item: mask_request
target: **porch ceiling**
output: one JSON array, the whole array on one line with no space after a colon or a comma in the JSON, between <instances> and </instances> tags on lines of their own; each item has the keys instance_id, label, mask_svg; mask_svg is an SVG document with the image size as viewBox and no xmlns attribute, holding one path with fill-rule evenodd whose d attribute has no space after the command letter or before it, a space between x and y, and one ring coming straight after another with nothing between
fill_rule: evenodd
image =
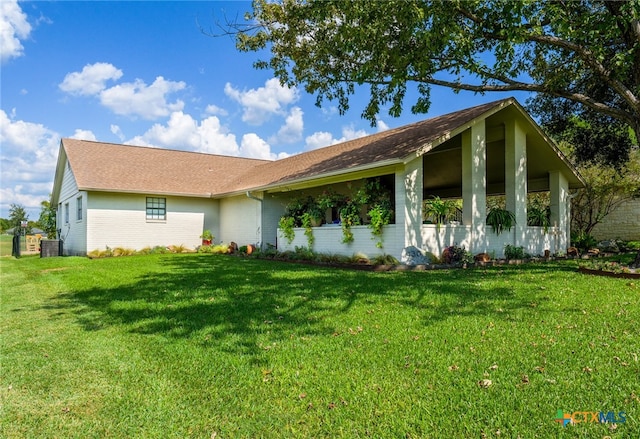
<instances>
[{"instance_id":1,"label":"porch ceiling","mask_svg":"<svg viewBox=\"0 0 640 439\"><path fill-rule=\"evenodd\" d=\"M507 108L486 119L486 133L487 151L486 164L487 186L487 195L501 195L505 193L505 122L511 118L517 118L522 121L521 126L525 128L527 145L527 184L529 192L549 191L549 172L559 170L568 177L570 188L580 188L582 184L549 141L538 129L519 112ZM462 194L462 135L459 134L423 155L424 175L424 197L435 195L444 198L460 198Z\"/></svg>"}]
</instances>

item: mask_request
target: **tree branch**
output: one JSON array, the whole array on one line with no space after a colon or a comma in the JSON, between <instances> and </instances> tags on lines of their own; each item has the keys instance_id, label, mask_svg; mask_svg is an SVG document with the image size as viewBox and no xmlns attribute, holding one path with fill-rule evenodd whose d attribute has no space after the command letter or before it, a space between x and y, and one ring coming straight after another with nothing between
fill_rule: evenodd
<instances>
[{"instance_id":1,"label":"tree branch","mask_svg":"<svg viewBox=\"0 0 640 439\"><path fill-rule=\"evenodd\" d=\"M610 107L606 103L599 102L588 96L580 93L573 93L561 90L550 89L546 86L539 84L534 84L519 82L511 80L507 83L503 85L497 84L476 85L442 80L434 78L413 78L412 80L446 87L454 89L478 92L509 91L524 91L550 94L559 97L565 98L585 105L597 111L605 113L617 119L625 121L626 123L633 124L634 116L620 109Z\"/></svg>"}]
</instances>

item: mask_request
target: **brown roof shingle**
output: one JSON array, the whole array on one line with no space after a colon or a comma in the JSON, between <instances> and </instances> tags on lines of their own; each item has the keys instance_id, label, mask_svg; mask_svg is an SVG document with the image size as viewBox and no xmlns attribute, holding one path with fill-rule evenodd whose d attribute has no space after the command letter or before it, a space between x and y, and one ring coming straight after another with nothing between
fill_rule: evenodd
<instances>
[{"instance_id":1,"label":"brown roof shingle","mask_svg":"<svg viewBox=\"0 0 640 439\"><path fill-rule=\"evenodd\" d=\"M220 192L227 183L266 161L253 159L144 147L122 145L64 138L62 144L80 190L91 190L182 195L207 197Z\"/></svg>"},{"instance_id":2,"label":"brown roof shingle","mask_svg":"<svg viewBox=\"0 0 640 439\"><path fill-rule=\"evenodd\" d=\"M331 146L321 148L276 161L259 165L249 173L240 175L237 179L225 186L225 192L234 192L273 185L343 171L348 171L386 161L401 161L427 144L466 124L484 113L513 100L505 99L429 119Z\"/></svg>"},{"instance_id":3,"label":"brown roof shingle","mask_svg":"<svg viewBox=\"0 0 640 439\"><path fill-rule=\"evenodd\" d=\"M234 193L306 179L334 173L347 172L378 163L401 161L431 142L470 122L484 113L498 108L514 100L507 99L485 104L338 144L303 153L275 161L262 160L153 148L122 145L64 138L62 143L80 190L93 190L123 192L152 193L207 197Z\"/></svg>"}]
</instances>

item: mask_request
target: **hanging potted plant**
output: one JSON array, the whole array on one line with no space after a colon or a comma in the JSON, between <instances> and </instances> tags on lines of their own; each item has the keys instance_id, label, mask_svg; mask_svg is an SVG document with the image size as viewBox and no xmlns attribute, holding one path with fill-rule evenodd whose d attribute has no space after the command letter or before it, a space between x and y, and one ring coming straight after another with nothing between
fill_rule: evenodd
<instances>
[{"instance_id":1,"label":"hanging potted plant","mask_svg":"<svg viewBox=\"0 0 640 439\"><path fill-rule=\"evenodd\" d=\"M441 225L449 221L454 217L456 210L456 203L452 200L443 200L438 196L434 196L430 199L425 201L424 206L424 217L428 219L430 218L436 225L437 229L439 229Z\"/></svg>"},{"instance_id":2,"label":"hanging potted plant","mask_svg":"<svg viewBox=\"0 0 640 439\"><path fill-rule=\"evenodd\" d=\"M350 243L354 241L354 237L350 227L361 224L361 222L359 214L361 206L356 200L348 199L345 204L340 210L340 218L343 235L342 243Z\"/></svg>"},{"instance_id":3,"label":"hanging potted plant","mask_svg":"<svg viewBox=\"0 0 640 439\"><path fill-rule=\"evenodd\" d=\"M295 226L295 219L290 216L282 216L279 221L278 227L281 229L284 236L287 240L290 245L295 237L294 224Z\"/></svg>"},{"instance_id":4,"label":"hanging potted plant","mask_svg":"<svg viewBox=\"0 0 640 439\"><path fill-rule=\"evenodd\" d=\"M368 211L368 215L370 219L369 227L374 238L378 240L375 247L382 248L382 241L383 227L391 223L393 216L393 211L391 207L391 201L387 199L388 200L381 200L373 205Z\"/></svg>"},{"instance_id":5,"label":"hanging potted plant","mask_svg":"<svg viewBox=\"0 0 640 439\"><path fill-rule=\"evenodd\" d=\"M488 212L486 220L486 224L491 226L496 234L498 235L504 231L510 231L512 227L516 224L516 221L514 213L500 207L492 207Z\"/></svg>"},{"instance_id":6,"label":"hanging potted plant","mask_svg":"<svg viewBox=\"0 0 640 439\"><path fill-rule=\"evenodd\" d=\"M549 206L543 206L538 203L532 203L527 209L527 226L535 226L542 227L545 234L547 233L549 228L551 224L550 219L550 210Z\"/></svg>"}]
</instances>

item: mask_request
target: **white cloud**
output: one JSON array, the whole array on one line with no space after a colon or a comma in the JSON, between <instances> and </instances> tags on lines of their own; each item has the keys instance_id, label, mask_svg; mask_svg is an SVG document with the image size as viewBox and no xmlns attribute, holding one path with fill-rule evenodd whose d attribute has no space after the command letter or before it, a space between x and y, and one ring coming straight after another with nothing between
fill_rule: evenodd
<instances>
[{"instance_id":1,"label":"white cloud","mask_svg":"<svg viewBox=\"0 0 640 439\"><path fill-rule=\"evenodd\" d=\"M52 181L55 170L60 137L58 133L47 128L43 125L19 120L14 120L0 109L0 141L2 148L0 152L0 159L2 166L0 197L0 209L5 216L11 203L22 204L29 213L31 219L37 219L40 209L40 202L49 198L52 187Z\"/></svg>"},{"instance_id":2,"label":"white cloud","mask_svg":"<svg viewBox=\"0 0 640 439\"><path fill-rule=\"evenodd\" d=\"M334 140L332 134L328 132L320 131L321 132L316 132L309 136L305 138L306 149L311 150L316 149L327 146L332 145Z\"/></svg>"},{"instance_id":3,"label":"white cloud","mask_svg":"<svg viewBox=\"0 0 640 439\"><path fill-rule=\"evenodd\" d=\"M242 91L236 89L229 83L226 84L224 90L226 95L240 104L243 108L242 120L252 125L261 125L273 115L278 114L282 115L286 114L284 107L295 102L299 99L299 93L296 87L291 88L281 85L277 79L273 78L266 81L264 87Z\"/></svg>"},{"instance_id":4,"label":"white cloud","mask_svg":"<svg viewBox=\"0 0 640 439\"><path fill-rule=\"evenodd\" d=\"M124 73L109 63L96 63L89 65L85 65L81 72L76 72L68 73L59 85L61 90L74 95L81 95L88 96L98 94L106 88L106 82L110 80L114 81L120 79Z\"/></svg>"},{"instance_id":5,"label":"white cloud","mask_svg":"<svg viewBox=\"0 0 640 439\"><path fill-rule=\"evenodd\" d=\"M271 160L275 159L275 155L271 153L269 144L254 133L247 133L242 138L240 150L240 155L244 157L264 159Z\"/></svg>"},{"instance_id":6,"label":"white cloud","mask_svg":"<svg viewBox=\"0 0 640 439\"><path fill-rule=\"evenodd\" d=\"M23 55L24 48L21 41L29 37L32 28L27 20L27 16L18 4L17 0L2 0L0 3L0 61L4 62L12 58L19 57Z\"/></svg>"},{"instance_id":7,"label":"white cloud","mask_svg":"<svg viewBox=\"0 0 640 439\"><path fill-rule=\"evenodd\" d=\"M342 137L335 139L331 133L322 131L313 133L313 134L305 138L305 146L307 150L311 150L344 142L365 136L370 134L363 130L357 130L352 126L347 126L342 128Z\"/></svg>"},{"instance_id":8,"label":"white cloud","mask_svg":"<svg viewBox=\"0 0 640 439\"><path fill-rule=\"evenodd\" d=\"M116 114L125 115L140 116L146 119L156 119L160 117L168 116L171 112L180 111L184 108L184 101L178 100L173 103L168 103L165 95L182 90L187 86L184 82L167 81L162 76L158 76L151 85L147 86L144 81L138 79L132 83L123 83L104 90L100 92L100 100L102 104L110 109Z\"/></svg>"},{"instance_id":9,"label":"white cloud","mask_svg":"<svg viewBox=\"0 0 640 439\"><path fill-rule=\"evenodd\" d=\"M115 81L123 77L123 71L108 63L96 63L87 65L79 72L68 73L59 85L60 90L73 95L84 96L97 96L103 106L108 108L116 114L135 117L140 117L150 120L168 116L173 112L180 111L184 108L184 102L178 99L174 102L167 102L167 95L186 89L186 83L182 81L169 81L158 75L152 84L148 85L141 79L137 79L133 82L125 82L107 88L106 81Z\"/></svg>"},{"instance_id":10,"label":"white cloud","mask_svg":"<svg viewBox=\"0 0 640 439\"><path fill-rule=\"evenodd\" d=\"M82 140L96 141L97 139L94 133L90 130L88 130L76 129L75 132L70 138Z\"/></svg>"},{"instance_id":11,"label":"white cloud","mask_svg":"<svg viewBox=\"0 0 640 439\"><path fill-rule=\"evenodd\" d=\"M231 156L240 156L250 158L269 159L284 158L289 154L272 154L270 145L255 133L244 134L239 145L234 134L221 124L219 119L215 116L211 116L199 121L195 119L190 115L182 112L173 112L166 124L156 123L145 133L126 142L130 144L144 146L153 146Z\"/></svg>"},{"instance_id":12,"label":"white cloud","mask_svg":"<svg viewBox=\"0 0 640 439\"><path fill-rule=\"evenodd\" d=\"M279 130L276 136L277 141L285 143L293 143L301 140L304 126L303 119L303 111L297 106L291 109L290 113L287 117L283 126Z\"/></svg>"},{"instance_id":13,"label":"white cloud","mask_svg":"<svg viewBox=\"0 0 640 439\"><path fill-rule=\"evenodd\" d=\"M215 105L211 104L206 107L205 111L207 114L214 115L227 116L228 114L227 110L224 109Z\"/></svg>"},{"instance_id":14,"label":"white cloud","mask_svg":"<svg viewBox=\"0 0 640 439\"><path fill-rule=\"evenodd\" d=\"M383 120L379 119L377 121L377 128L378 132L382 132L390 129L389 128L389 127Z\"/></svg>"},{"instance_id":15,"label":"white cloud","mask_svg":"<svg viewBox=\"0 0 640 439\"><path fill-rule=\"evenodd\" d=\"M110 131L120 139L120 141L124 141L125 137L124 134L119 126L114 124L111 124L110 127Z\"/></svg>"}]
</instances>

